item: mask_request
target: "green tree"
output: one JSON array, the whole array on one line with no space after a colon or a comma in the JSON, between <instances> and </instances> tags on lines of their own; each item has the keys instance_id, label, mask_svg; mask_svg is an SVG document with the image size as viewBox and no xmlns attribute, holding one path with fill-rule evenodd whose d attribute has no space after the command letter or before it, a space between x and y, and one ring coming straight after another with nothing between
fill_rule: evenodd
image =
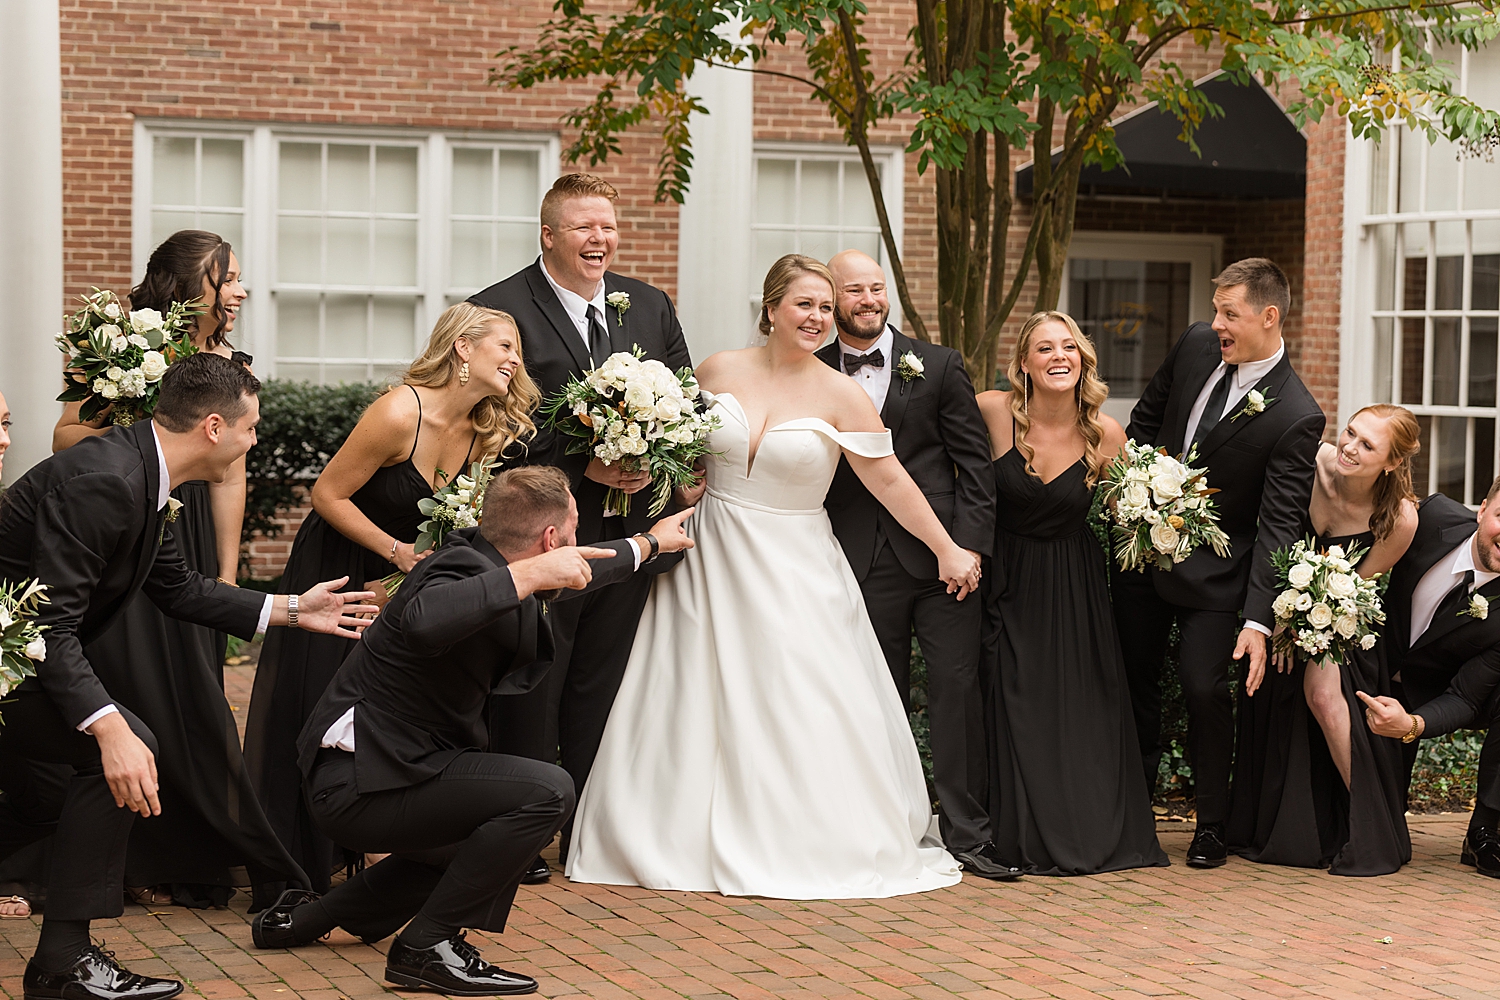
<instances>
[{"instance_id":1,"label":"green tree","mask_svg":"<svg viewBox=\"0 0 1500 1000\"><path fill-rule=\"evenodd\" d=\"M1182 65L1160 56L1179 37L1222 52L1222 67L1238 81L1289 82L1298 93L1287 109L1300 126L1334 111L1347 118L1355 137L1375 138L1394 123L1489 154L1500 137L1500 116L1452 93L1452 75L1427 53L1426 37L1474 49L1498 33L1495 13L1471 0L1413 0L1404 4L1356 0L913 0L910 57L896 71L877 77L861 30L868 10L860 0L637 0L625 13L597 14L577 0L558 0L535 42L500 51L493 83L523 89L548 80L598 81L598 95L563 118L579 132L566 157L598 164L617 152L623 131L654 120L664 136L656 197L680 201L689 184L692 162L691 115L705 110L684 86L696 67L707 64L797 80L819 99L860 156L874 198L897 294L907 321L918 336L928 337L931 321L914 306L870 150L870 129L902 111L916 115L908 147L936 175L938 259L937 327L943 344L959 349L977 385L993 383L997 337L1034 265L1040 283L1035 309L1055 308L1072 231L1078 178L1085 164L1121 165L1110 122L1122 105L1154 100L1181 123L1181 140L1191 145L1203 119L1223 112L1197 90ZM1019 261L1006 259L1012 204L1011 161L1030 145L1035 163L1032 220ZM769 50L800 47L795 74L758 65Z\"/></svg>"}]
</instances>

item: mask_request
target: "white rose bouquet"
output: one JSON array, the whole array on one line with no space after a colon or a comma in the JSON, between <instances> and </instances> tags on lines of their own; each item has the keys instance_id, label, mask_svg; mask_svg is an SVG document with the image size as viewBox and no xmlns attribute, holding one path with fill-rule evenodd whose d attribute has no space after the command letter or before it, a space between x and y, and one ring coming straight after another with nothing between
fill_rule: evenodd
<instances>
[{"instance_id":1,"label":"white rose bouquet","mask_svg":"<svg viewBox=\"0 0 1500 1000\"><path fill-rule=\"evenodd\" d=\"M417 502L418 511L428 519L418 525L419 534L413 545L414 551L419 554L441 546L449 531L459 528L474 527L480 523L484 497L493 474L494 465L481 460L472 463L468 474L460 474L457 478L435 491L433 495ZM394 595L407 575L399 570L382 579L388 597ZM437 469L437 474L446 479L446 474Z\"/></svg>"},{"instance_id":2,"label":"white rose bouquet","mask_svg":"<svg viewBox=\"0 0 1500 1000\"><path fill-rule=\"evenodd\" d=\"M1342 665L1357 647L1369 651L1377 642L1376 628L1385 621L1381 598L1381 579L1364 579L1353 569L1367 550L1356 545L1346 552L1341 546L1332 546L1325 552L1317 551L1313 540L1305 539L1272 554L1281 592L1272 605L1278 629L1273 639L1275 650L1308 659L1320 656Z\"/></svg>"},{"instance_id":3,"label":"white rose bouquet","mask_svg":"<svg viewBox=\"0 0 1500 1000\"><path fill-rule=\"evenodd\" d=\"M1207 487L1206 470L1190 468L1161 449L1136 444L1133 439L1126 443L1125 452L1110 465L1100 486L1100 517L1109 524L1116 557L1121 569L1143 571L1149 563L1166 572L1187 558L1196 547L1207 542L1220 557L1228 557L1230 541L1218 524L1212 495L1218 491Z\"/></svg>"},{"instance_id":4,"label":"white rose bouquet","mask_svg":"<svg viewBox=\"0 0 1500 1000\"><path fill-rule=\"evenodd\" d=\"M641 359L639 347L634 353L615 353L581 379L573 378L542 407L547 424L570 438L568 454L588 453L608 465L620 462L626 470L649 472L652 480L653 497L649 513L653 518L665 509L673 488L695 483L694 461L708 453L708 435L721 424L718 416L706 413L706 399L688 367L674 373L659 361ZM606 507L620 514L629 513L630 495L613 487L606 496Z\"/></svg>"},{"instance_id":5,"label":"white rose bouquet","mask_svg":"<svg viewBox=\"0 0 1500 1000\"><path fill-rule=\"evenodd\" d=\"M66 388L57 400L81 403L80 419L90 422L107 411L113 424L126 426L152 415L162 377L171 363L196 352L190 334L195 316L203 310L195 303L174 303L166 316L153 309L133 310L127 314L113 292L97 289L83 297L84 305L71 318L68 331L55 336L57 348L69 358L65 376Z\"/></svg>"},{"instance_id":6,"label":"white rose bouquet","mask_svg":"<svg viewBox=\"0 0 1500 1000\"><path fill-rule=\"evenodd\" d=\"M47 627L37 625L34 619L41 604L50 603L45 595L46 586L34 580L24 580L18 583L0 586L0 697L4 696L28 677L35 676L35 663L45 661L46 647L42 633Z\"/></svg>"}]
</instances>

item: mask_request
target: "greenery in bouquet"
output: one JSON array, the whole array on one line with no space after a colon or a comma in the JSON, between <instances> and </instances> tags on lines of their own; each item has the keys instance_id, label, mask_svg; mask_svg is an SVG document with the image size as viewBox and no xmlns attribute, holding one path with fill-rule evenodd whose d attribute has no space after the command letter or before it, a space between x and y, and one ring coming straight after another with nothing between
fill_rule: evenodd
<instances>
[{"instance_id":1,"label":"greenery in bouquet","mask_svg":"<svg viewBox=\"0 0 1500 1000\"><path fill-rule=\"evenodd\" d=\"M107 413L114 425L126 426L150 416L155 407L161 379L170 364L197 351L191 340L191 331L202 306L195 303L175 303L165 316L155 309L125 310L114 292L97 289L82 298L85 304L71 317L68 330L55 336L57 347L68 359L64 390L57 400L81 403L80 418L87 423Z\"/></svg>"},{"instance_id":2,"label":"greenery in bouquet","mask_svg":"<svg viewBox=\"0 0 1500 1000\"><path fill-rule=\"evenodd\" d=\"M1310 538L1274 552L1271 560L1277 572L1277 585L1282 591L1272 604L1278 631L1273 638L1274 649L1303 659L1322 658L1342 665L1356 646L1367 651L1377 643L1377 627L1385 621L1381 598L1383 578L1364 579L1353 569L1367 550L1355 545L1347 551L1336 545L1321 553Z\"/></svg>"},{"instance_id":3,"label":"greenery in bouquet","mask_svg":"<svg viewBox=\"0 0 1500 1000\"><path fill-rule=\"evenodd\" d=\"M35 664L46 659L46 647L42 633L47 626L36 625L35 618L41 604L48 603L45 585L33 580L24 580L19 583L0 585L0 697L4 696L27 678L35 675Z\"/></svg>"},{"instance_id":4,"label":"greenery in bouquet","mask_svg":"<svg viewBox=\"0 0 1500 1000\"><path fill-rule=\"evenodd\" d=\"M608 465L619 462L626 471L645 471L651 476L653 495L649 513L653 518L664 510L674 488L692 485L696 480L694 462L709 452L708 436L720 423L718 415L707 413L707 395L701 392L691 369L685 367L674 373L658 360L642 360L639 347L633 353L615 353L581 379L574 377L545 403L543 411L547 424L569 437L568 454L590 454ZM606 496L606 507L623 515L629 512L631 496L613 487Z\"/></svg>"},{"instance_id":5,"label":"greenery in bouquet","mask_svg":"<svg viewBox=\"0 0 1500 1000\"><path fill-rule=\"evenodd\" d=\"M1109 525L1115 556L1122 570L1144 571L1149 564L1167 572L1187 558L1199 545L1208 544L1221 558L1229 555L1230 540L1218 525L1213 494L1219 491L1208 488L1206 470L1189 467L1194 457L1190 452L1185 463L1167 454L1166 449L1137 444L1132 438L1108 469L1100 487L1099 517Z\"/></svg>"},{"instance_id":6,"label":"greenery in bouquet","mask_svg":"<svg viewBox=\"0 0 1500 1000\"><path fill-rule=\"evenodd\" d=\"M468 474L460 474L457 478L435 491L433 495L417 501L418 511L427 518L419 526L419 534L414 543L414 551L418 554L440 547L450 530L477 526L481 519L484 497L493 474L494 464L480 460L472 463ZM407 575L399 570L382 579L388 596L393 596ZM437 469L437 474L446 479L446 473Z\"/></svg>"}]
</instances>

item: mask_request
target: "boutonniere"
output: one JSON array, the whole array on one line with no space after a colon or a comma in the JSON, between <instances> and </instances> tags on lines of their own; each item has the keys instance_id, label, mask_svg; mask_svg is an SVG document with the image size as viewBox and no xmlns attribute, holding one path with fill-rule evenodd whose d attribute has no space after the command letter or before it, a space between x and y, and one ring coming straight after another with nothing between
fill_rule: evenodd
<instances>
[{"instance_id":1,"label":"boutonniere","mask_svg":"<svg viewBox=\"0 0 1500 1000\"><path fill-rule=\"evenodd\" d=\"M629 293L622 291L618 291L607 294L606 298L606 303L617 310L617 317L619 322L623 323L624 316L630 307L630 298Z\"/></svg>"},{"instance_id":2,"label":"boutonniere","mask_svg":"<svg viewBox=\"0 0 1500 1000\"><path fill-rule=\"evenodd\" d=\"M158 545L163 544L166 524L174 522L179 518L183 503L175 498L169 496L165 515L159 528Z\"/></svg>"},{"instance_id":3,"label":"boutonniere","mask_svg":"<svg viewBox=\"0 0 1500 1000\"><path fill-rule=\"evenodd\" d=\"M1476 593L1471 596L1467 607L1458 613L1459 616L1468 616L1480 621L1487 620L1489 604L1488 600L1482 595Z\"/></svg>"},{"instance_id":4,"label":"boutonniere","mask_svg":"<svg viewBox=\"0 0 1500 1000\"><path fill-rule=\"evenodd\" d=\"M908 384L915 379L925 378L925 367L921 358L912 351L908 351L899 358L895 369L896 373L904 382Z\"/></svg>"},{"instance_id":5,"label":"boutonniere","mask_svg":"<svg viewBox=\"0 0 1500 1000\"><path fill-rule=\"evenodd\" d=\"M1229 418L1233 422L1243 416L1253 416L1263 412L1270 406L1276 402L1277 398L1264 395L1260 390L1252 389L1247 395L1244 407Z\"/></svg>"}]
</instances>

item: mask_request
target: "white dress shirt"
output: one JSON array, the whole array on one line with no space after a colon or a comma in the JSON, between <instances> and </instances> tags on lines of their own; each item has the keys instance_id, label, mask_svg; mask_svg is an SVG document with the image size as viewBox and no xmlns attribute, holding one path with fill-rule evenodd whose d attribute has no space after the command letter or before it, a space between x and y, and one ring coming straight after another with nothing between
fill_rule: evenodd
<instances>
[{"instance_id":1,"label":"white dress shirt","mask_svg":"<svg viewBox=\"0 0 1500 1000\"><path fill-rule=\"evenodd\" d=\"M1283 341L1271 357L1261 361L1243 363L1238 366L1225 401L1225 409L1218 415L1221 420L1233 411L1241 410L1245 395L1281 361L1285 353L1285 346ZM1208 378L1189 412L1184 439L1184 450L1189 449L1215 386L1222 375L1226 365L1222 361Z\"/></svg>"},{"instance_id":2,"label":"white dress shirt","mask_svg":"<svg viewBox=\"0 0 1500 1000\"><path fill-rule=\"evenodd\" d=\"M160 513L168 504L171 488L171 479L165 456L156 427L153 420L152 429L159 465L159 478L155 509ZM95 722L107 715L118 712L117 705L109 704L91 714L76 727L80 731L86 732ZM274 596L267 594L257 625L257 634L265 633L269 625L269 618L274 606Z\"/></svg>"},{"instance_id":3,"label":"white dress shirt","mask_svg":"<svg viewBox=\"0 0 1500 1000\"><path fill-rule=\"evenodd\" d=\"M1478 566L1474 557L1475 535L1459 544L1452 552L1439 560L1423 576L1412 592L1410 644L1414 644L1428 630L1442 600L1463 578L1467 572L1473 571L1474 578L1469 588L1470 593L1497 578L1500 574L1487 572Z\"/></svg>"},{"instance_id":4,"label":"white dress shirt","mask_svg":"<svg viewBox=\"0 0 1500 1000\"><path fill-rule=\"evenodd\" d=\"M879 368L868 365L863 366L851 376L869 396L878 413L882 413L891 380L891 373L897 359L892 356L894 337L892 329L888 324L881 335L866 348L854 347L845 342L841 335L838 339L840 350L840 368L844 356L857 356L880 350L885 361L884 366Z\"/></svg>"},{"instance_id":5,"label":"white dress shirt","mask_svg":"<svg viewBox=\"0 0 1500 1000\"><path fill-rule=\"evenodd\" d=\"M548 271L544 258L538 257L545 278L554 291L568 316L572 321L584 344L587 354L592 348L589 338L588 310L591 306L598 309L600 323L608 330L605 318L606 301L605 296L605 284L601 279L591 299L585 299L574 292L560 285Z\"/></svg>"}]
</instances>

